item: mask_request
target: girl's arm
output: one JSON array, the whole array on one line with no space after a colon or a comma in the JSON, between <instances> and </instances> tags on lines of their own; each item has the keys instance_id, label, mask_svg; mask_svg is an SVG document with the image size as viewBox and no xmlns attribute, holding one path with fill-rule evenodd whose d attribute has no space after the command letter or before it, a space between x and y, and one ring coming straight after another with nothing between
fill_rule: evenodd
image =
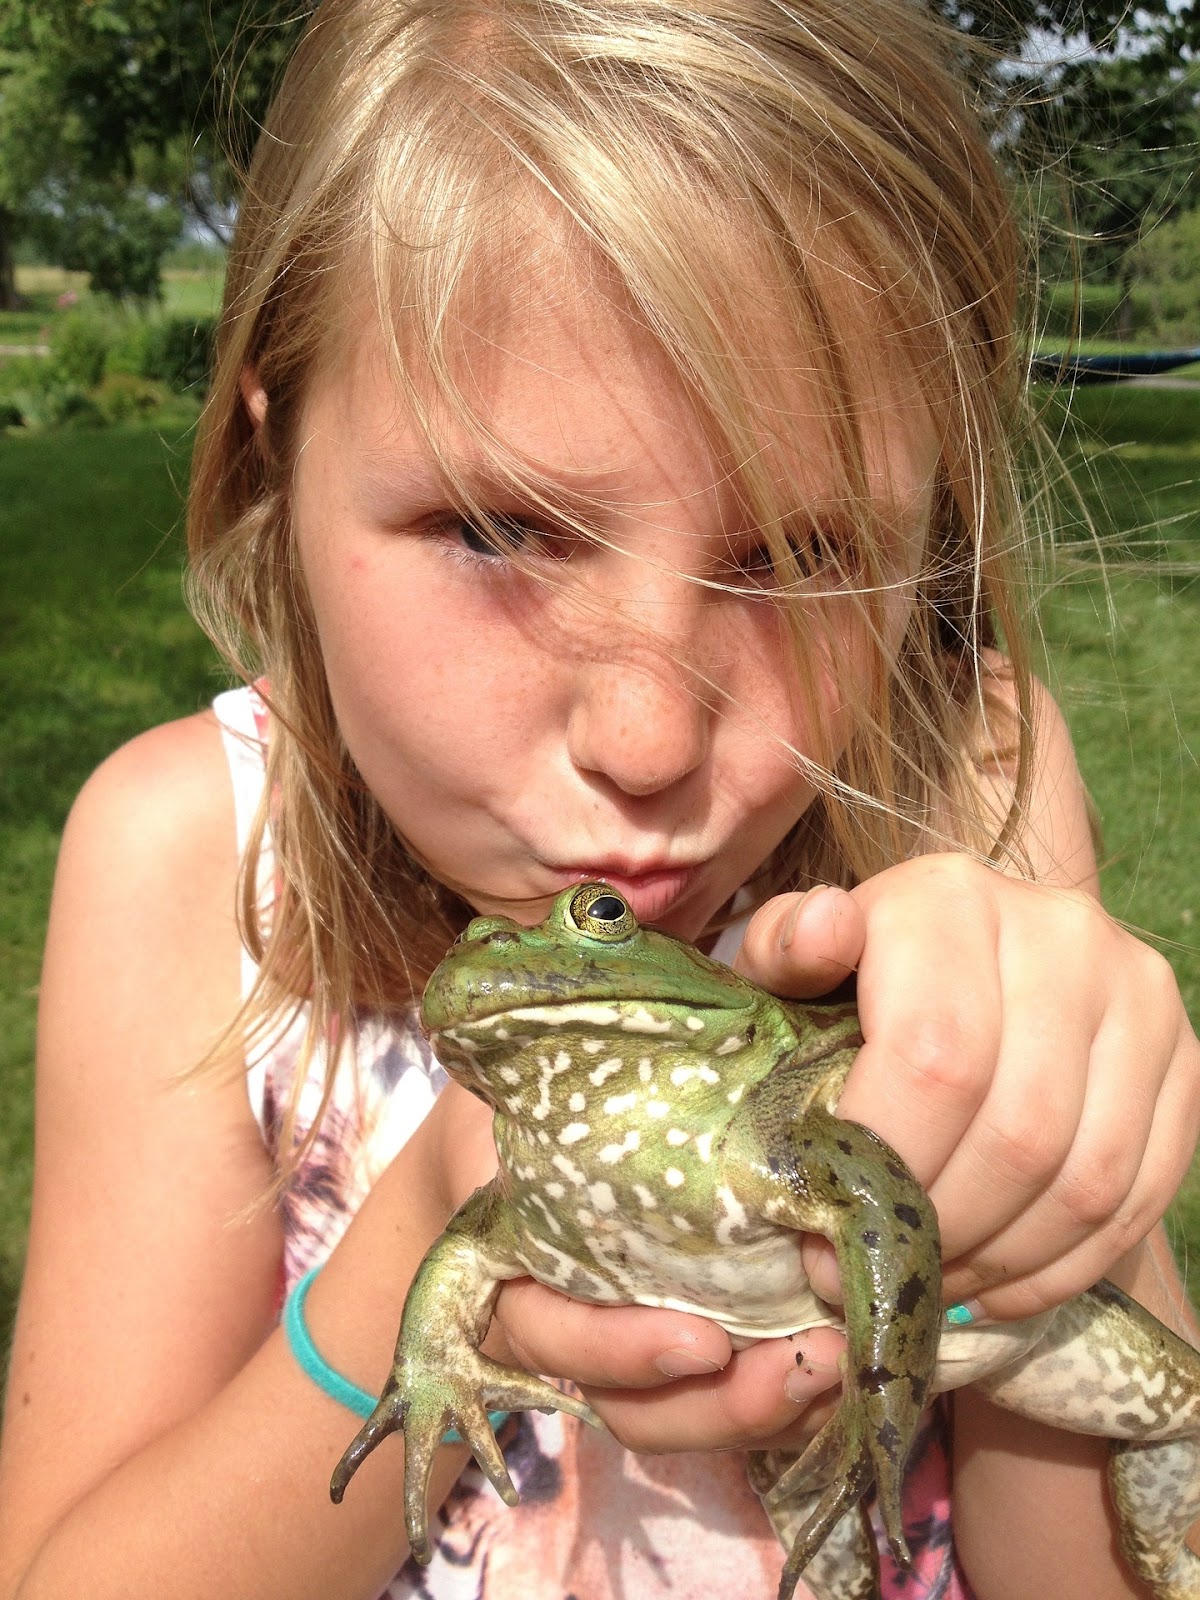
<instances>
[{"instance_id":1,"label":"girl's arm","mask_svg":"<svg viewBox=\"0 0 1200 1600\"><path fill-rule=\"evenodd\" d=\"M67 825L57 876L41 994L34 1202L28 1260L15 1335L0 1456L0 1600L51 1600L86 1591L91 1600L131 1596L373 1600L407 1556L402 1514L403 1439L388 1440L358 1476L341 1507L329 1502L329 1475L360 1423L301 1374L276 1324L282 1241L277 1214L263 1203L271 1175L235 1051L222 1071L188 1076L235 1012L239 997L235 832L229 775L215 722L206 714L155 730L116 753L86 785ZM379 1393L387 1375L406 1291L425 1250L495 1160L486 1108L452 1085L377 1183L309 1294L307 1319L318 1350L358 1385ZM724 1333L701 1319L651 1310L606 1314L582 1343L621 1384L666 1384L661 1351L729 1350ZM467 1458L458 1446L440 1452L429 1503L443 1501Z\"/></svg>"},{"instance_id":2,"label":"girl's arm","mask_svg":"<svg viewBox=\"0 0 1200 1600\"><path fill-rule=\"evenodd\" d=\"M230 785L215 723L206 715L153 731L115 755L86 786L67 827L56 885L41 997L35 1188L28 1264L13 1348L0 1467L0 1597L201 1596L374 1597L405 1556L399 1494L402 1444L389 1445L341 1509L329 1504L328 1475L359 1423L301 1375L274 1324L281 1242L277 1215L261 1202L271 1176L236 1059L220 1075L186 1079L238 1003L238 945L231 912L236 865ZM438 1180L438 1119L431 1118L379 1184L309 1299L317 1345L365 1385L382 1385L408 1279L450 1206ZM432 1493L442 1498L465 1458L462 1449L446 1450Z\"/></svg>"}]
</instances>

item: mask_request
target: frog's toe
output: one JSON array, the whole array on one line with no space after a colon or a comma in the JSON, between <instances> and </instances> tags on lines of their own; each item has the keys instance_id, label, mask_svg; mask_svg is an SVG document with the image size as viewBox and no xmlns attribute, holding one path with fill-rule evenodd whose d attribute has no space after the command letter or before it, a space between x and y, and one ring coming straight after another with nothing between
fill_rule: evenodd
<instances>
[{"instance_id":1,"label":"frog's toe","mask_svg":"<svg viewBox=\"0 0 1200 1600\"><path fill-rule=\"evenodd\" d=\"M330 1498L336 1505L341 1503L350 1480L368 1455L390 1434L404 1429L409 1405L390 1380L374 1411L341 1457L332 1475L330 1485Z\"/></svg>"},{"instance_id":2,"label":"frog's toe","mask_svg":"<svg viewBox=\"0 0 1200 1600\"><path fill-rule=\"evenodd\" d=\"M545 1379L480 1358L483 1369L479 1387L489 1406L509 1411L534 1410L550 1413L557 1410L573 1416L601 1431L603 1425L596 1413L583 1401L559 1389Z\"/></svg>"}]
</instances>

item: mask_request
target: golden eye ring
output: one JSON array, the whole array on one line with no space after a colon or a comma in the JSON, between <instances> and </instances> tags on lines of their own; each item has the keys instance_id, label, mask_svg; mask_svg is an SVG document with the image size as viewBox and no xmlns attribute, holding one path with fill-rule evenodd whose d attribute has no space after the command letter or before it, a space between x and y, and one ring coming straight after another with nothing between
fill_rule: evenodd
<instances>
[{"instance_id":1,"label":"golden eye ring","mask_svg":"<svg viewBox=\"0 0 1200 1600\"><path fill-rule=\"evenodd\" d=\"M627 938L639 928L636 918L625 900L605 883L584 884L574 892L569 904L569 918L578 931L602 942L615 943Z\"/></svg>"}]
</instances>

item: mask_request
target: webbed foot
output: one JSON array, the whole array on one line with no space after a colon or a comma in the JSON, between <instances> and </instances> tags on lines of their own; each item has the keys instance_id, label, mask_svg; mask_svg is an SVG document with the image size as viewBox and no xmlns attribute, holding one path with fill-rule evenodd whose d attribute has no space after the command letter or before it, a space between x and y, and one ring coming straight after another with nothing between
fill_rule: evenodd
<instances>
[{"instance_id":1,"label":"webbed foot","mask_svg":"<svg viewBox=\"0 0 1200 1600\"><path fill-rule=\"evenodd\" d=\"M506 1504L515 1505L518 1498L488 1417L488 1409L563 1411L595 1427L603 1426L591 1408L542 1379L493 1361L465 1346L448 1366L444 1359L437 1368L403 1359L394 1367L377 1407L343 1455L332 1476L329 1495L339 1504L355 1471L383 1439L398 1430L405 1434L404 1500L405 1520L411 1551L418 1561L426 1564L433 1555L428 1537L427 1492L435 1454L450 1429L456 1430Z\"/></svg>"}]
</instances>

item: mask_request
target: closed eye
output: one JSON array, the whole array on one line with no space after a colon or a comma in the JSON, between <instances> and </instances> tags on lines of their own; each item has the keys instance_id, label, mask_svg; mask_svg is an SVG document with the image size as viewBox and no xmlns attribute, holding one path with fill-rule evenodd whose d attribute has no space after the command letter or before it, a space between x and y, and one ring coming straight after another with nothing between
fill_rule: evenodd
<instances>
[{"instance_id":1,"label":"closed eye","mask_svg":"<svg viewBox=\"0 0 1200 1600\"><path fill-rule=\"evenodd\" d=\"M750 543L738 557L738 570L757 587L762 589L785 588L794 583L832 585L846 581L852 569L852 542L847 534L835 528L807 527L789 533L786 542L774 547L764 539Z\"/></svg>"},{"instance_id":2,"label":"closed eye","mask_svg":"<svg viewBox=\"0 0 1200 1600\"><path fill-rule=\"evenodd\" d=\"M459 558L469 562L495 566L510 561L542 558L561 559L568 553L571 537L562 532L516 514L496 512L475 515L447 513L432 519L428 525L428 533L445 541Z\"/></svg>"}]
</instances>

